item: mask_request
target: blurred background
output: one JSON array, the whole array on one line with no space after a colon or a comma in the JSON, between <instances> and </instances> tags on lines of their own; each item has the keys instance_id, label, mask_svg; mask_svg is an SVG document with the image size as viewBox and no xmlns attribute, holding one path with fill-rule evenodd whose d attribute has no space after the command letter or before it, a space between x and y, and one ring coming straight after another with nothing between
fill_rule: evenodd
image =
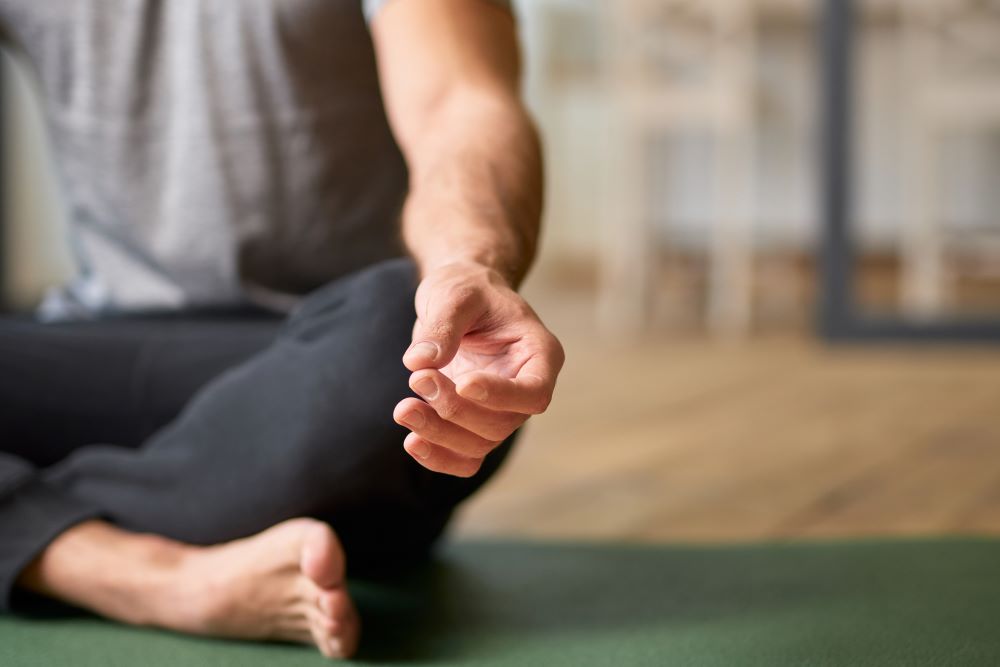
<instances>
[{"instance_id":1,"label":"blurred background","mask_svg":"<svg viewBox=\"0 0 1000 667\"><path fill-rule=\"evenodd\" d=\"M547 146L548 206L542 258L525 289L531 301L565 344L569 359L550 413L532 423L506 470L461 513L459 534L704 541L860 535L987 532L1000 530L1000 349L993 322L1000 322L1000 2L984 0L858 0L848 34L826 43L851 58L849 150L845 173L851 196L830 186L823 118L838 118L821 47L831 19L820 0L521 0L518 4L527 64L526 92ZM4 283L8 302L25 307L69 272L58 193L30 79L4 59ZM877 340L832 344L822 336L816 312L832 299L844 332L864 318L904 323ZM831 200L844 202L848 252L830 253ZM966 322L976 322L975 336L953 335ZM914 345L913 338L950 339L947 343ZM838 264L822 281L824 259Z\"/></svg>"}]
</instances>

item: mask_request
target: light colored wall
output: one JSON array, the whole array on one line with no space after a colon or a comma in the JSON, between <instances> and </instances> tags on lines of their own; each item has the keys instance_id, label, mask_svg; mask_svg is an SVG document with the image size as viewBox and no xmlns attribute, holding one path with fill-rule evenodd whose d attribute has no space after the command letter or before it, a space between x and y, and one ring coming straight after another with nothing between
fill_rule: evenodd
<instances>
[{"instance_id":1,"label":"light colored wall","mask_svg":"<svg viewBox=\"0 0 1000 667\"><path fill-rule=\"evenodd\" d=\"M4 172L6 176L4 209L7 255L7 283L11 289L11 298L17 305L26 306L35 302L47 287L63 280L71 272L71 263L65 240L62 207L36 95L32 91L31 82L23 66L15 66L10 54L4 53L0 61L4 86Z\"/></svg>"}]
</instances>

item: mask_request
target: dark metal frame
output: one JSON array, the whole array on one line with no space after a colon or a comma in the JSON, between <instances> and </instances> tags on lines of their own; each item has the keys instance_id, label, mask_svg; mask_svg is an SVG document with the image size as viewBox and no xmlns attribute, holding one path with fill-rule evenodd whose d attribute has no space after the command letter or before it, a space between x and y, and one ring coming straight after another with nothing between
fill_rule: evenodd
<instances>
[{"instance_id":1,"label":"dark metal frame","mask_svg":"<svg viewBox=\"0 0 1000 667\"><path fill-rule=\"evenodd\" d=\"M855 251L851 234L852 194L853 45L855 32L854 0L825 0L822 27L822 113L823 167L822 188L823 237L820 253L821 259L819 326L823 337L832 341L991 342L1000 344L1000 318L971 318L914 322L901 317L880 317L862 312L856 300L854 280Z\"/></svg>"}]
</instances>

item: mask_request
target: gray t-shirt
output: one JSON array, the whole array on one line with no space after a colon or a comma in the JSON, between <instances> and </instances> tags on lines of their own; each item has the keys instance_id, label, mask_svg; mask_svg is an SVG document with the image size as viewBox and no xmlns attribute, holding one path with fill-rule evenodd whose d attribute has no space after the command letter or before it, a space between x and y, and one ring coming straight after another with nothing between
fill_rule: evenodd
<instances>
[{"instance_id":1,"label":"gray t-shirt","mask_svg":"<svg viewBox=\"0 0 1000 667\"><path fill-rule=\"evenodd\" d=\"M366 23L384 0L0 0L0 33L5 44L21 54L37 77L66 203L78 275L70 284L50 294L42 309L45 317L85 317L99 312L219 306L251 301L289 304L298 296L352 270L401 253L397 220L408 182L405 164L387 125L377 80L373 50Z\"/></svg>"}]
</instances>

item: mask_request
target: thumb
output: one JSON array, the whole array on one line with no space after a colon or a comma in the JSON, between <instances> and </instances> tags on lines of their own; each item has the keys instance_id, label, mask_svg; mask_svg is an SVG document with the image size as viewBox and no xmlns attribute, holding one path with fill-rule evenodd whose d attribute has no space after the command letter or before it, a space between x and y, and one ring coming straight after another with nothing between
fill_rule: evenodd
<instances>
[{"instance_id":1,"label":"thumb","mask_svg":"<svg viewBox=\"0 0 1000 667\"><path fill-rule=\"evenodd\" d=\"M439 369L447 365L457 353L463 337L475 324L481 314L481 308L476 298L454 298L450 297L439 301L435 307L429 307L423 317L419 317L415 326L411 345L403 356L404 365L411 371L433 368Z\"/></svg>"}]
</instances>

